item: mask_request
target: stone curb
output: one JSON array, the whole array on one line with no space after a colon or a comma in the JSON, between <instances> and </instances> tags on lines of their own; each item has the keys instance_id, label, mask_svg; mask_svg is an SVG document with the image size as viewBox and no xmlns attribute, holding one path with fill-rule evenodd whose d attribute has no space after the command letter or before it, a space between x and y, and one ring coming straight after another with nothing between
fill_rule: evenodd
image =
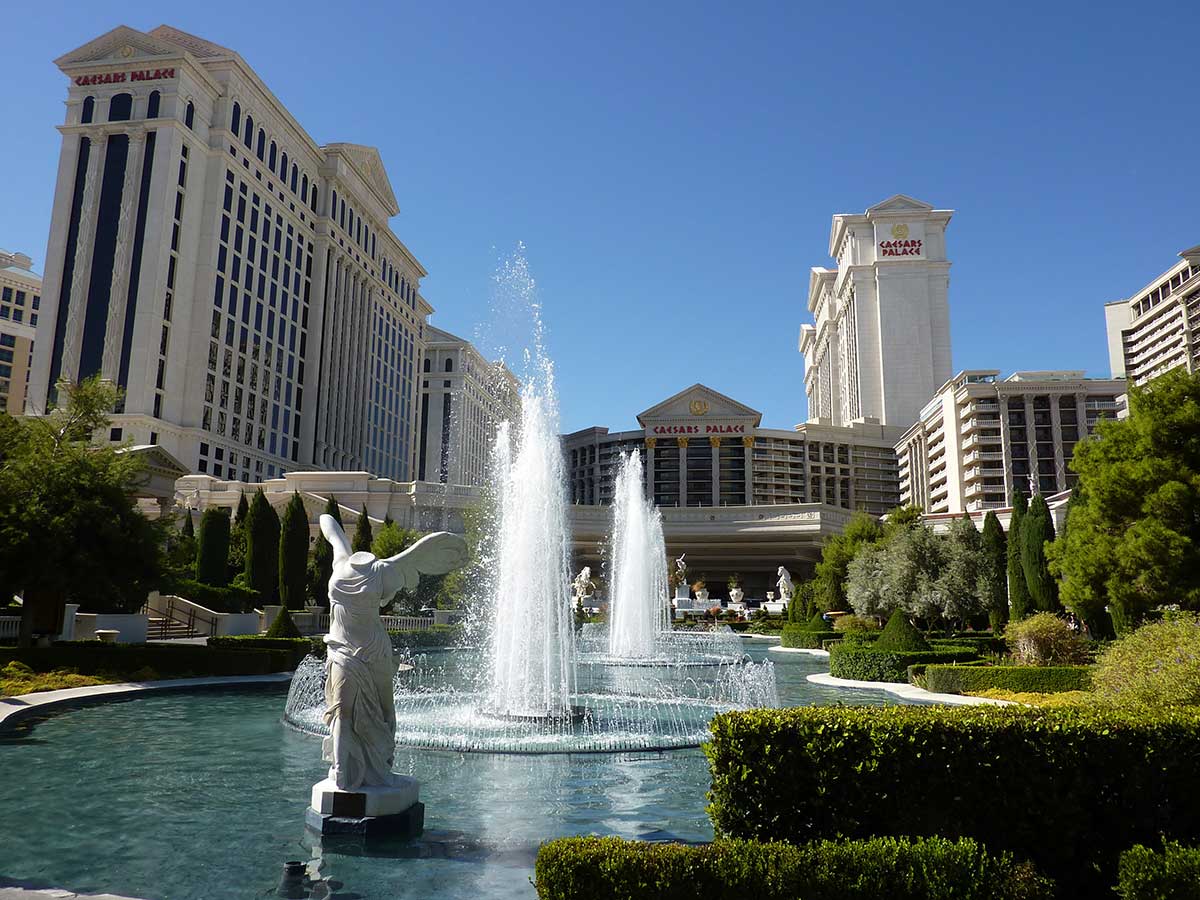
<instances>
[{"instance_id":1,"label":"stone curb","mask_svg":"<svg viewBox=\"0 0 1200 900\"><path fill-rule=\"evenodd\" d=\"M949 705L991 705L1002 706L1017 705L1013 701L931 692L912 684L853 680L837 678L827 673L817 673L806 676L808 682L828 687L868 689L886 691L904 699L930 703Z\"/></svg>"},{"instance_id":2,"label":"stone curb","mask_svg":"<svg viewBox=\"0 0 1200 900\"><path fill-rule=\"evenodd\" d=\"M227 676L178 679L144 682L104 684L40 692L0 698L0 732L20 720L62 706L78 706L124 699L145 693L239 686L280 684L290 682L293 672L283 672L264 675ZM1 893L0 900L6 900Z\"/></svg>"},{"instance_id":3,"label":"stone curb","mask_svg":"<svg viewBox=\"0 0 1200 900\"><path fill-rule=\"evenodd\" d=\"M72 900L76 898L80 900L133 900L133 898L109 894L79 894L68 890L54 888L38 889L7 885L0 881L0 900Z\"/></svg>"},{"instance_id":4,"label":"stone curb","mask_svg":"<svg viewBox=\"0 0 1200 900\"><path fill-rule=\"evenodd\" d=\"M813 648L794 648L778 646L773 646L767 649L769 653L796 654L814 656L823 658L827 658L830 654L826 651Z\"/></svg>"}]
</instances>

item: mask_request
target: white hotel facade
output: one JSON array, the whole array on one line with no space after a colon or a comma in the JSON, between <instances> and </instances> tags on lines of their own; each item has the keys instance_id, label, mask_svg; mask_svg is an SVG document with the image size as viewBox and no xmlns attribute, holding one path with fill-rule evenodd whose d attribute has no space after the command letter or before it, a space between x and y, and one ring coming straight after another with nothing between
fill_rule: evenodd
<instances>
[{"instance_id":1,"label":"white hotel facade","mask_svg":"<svg viewBox=\"0 0 1200 900\"><path fill-rule=\"evenodd\" d=\"M318 145L237 53L166 25L144 32L121 26L55 61L69 81L38 331L26 408L37 415L53 404L58 380L101 375L125 390L124 406L113 419L113 439L160 445L195 472L256 483L294 469L364 470L395 481L413 480L424 329L432 309L419 293L425 270L387 225L399 208L379 155L372 147L342 143Z\"/></svg>"}]
</instances>

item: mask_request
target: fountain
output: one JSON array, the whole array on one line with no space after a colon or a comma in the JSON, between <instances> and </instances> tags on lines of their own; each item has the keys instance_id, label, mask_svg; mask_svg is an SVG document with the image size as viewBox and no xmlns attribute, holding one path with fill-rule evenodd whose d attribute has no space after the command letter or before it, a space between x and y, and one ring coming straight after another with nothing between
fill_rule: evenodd
<instances>
[{"instance_id":1,"label":"fountain","mask_svg":"<svg viewBox=\"0 0 1200 900\"><path fill-rule=\"evenodd\" d=\"M520 257L506 265L500 282L533 313L534 348L527 353L519 421L499 428L493 450L489 531L479 552L486 581L486 621L473 637L474 648L406 657L412 668L395 676L396 745L499 753L574 753L672 749L697 746L709 737L709 722L716 711L777 703L773 664L749 662L738 639L729 629L702 634L675 633L667 629L665 554L660 515L642 496L642 464L636 452L624 461L615 511L614 616L612 633L588 624L576 637L571 599L570 537L553 365L544 352L532 281ZM304 660L292 681L284 721L309 733L328 733L321 715L325 671L317 659Z\"/></svg>"},{"instance_id":2,"label":"fountain","mask_svg":"<svg viewBox=\"0 0 1200 900\"><path fill-rule=\"evenodd\" d=\"M622 659L644 659L654 656L656 640L666 626L667 582L665 567L666 556L661 514L653 503L644 496L642 459L640 453L632 451L623 455L616 481L613 508L613 536L612 585L609 604L608 652L612 657Z\"/></svg>"}]
</instances>

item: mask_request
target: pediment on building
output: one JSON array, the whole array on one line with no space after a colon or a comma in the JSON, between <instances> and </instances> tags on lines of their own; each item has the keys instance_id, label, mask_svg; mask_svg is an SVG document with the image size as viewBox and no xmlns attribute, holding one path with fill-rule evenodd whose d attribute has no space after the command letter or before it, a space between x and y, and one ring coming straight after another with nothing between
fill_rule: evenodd
<instances>
[{"instance_id":1,"label":"pediment on building","mask_svg":"<svg viewBox=\"0 0 1200 900\"><path fill-rule=\"evenodd\" d=\"M89 64L114 64L125 65L141 60L150 60L180 56L183 50L181 46L136 30L127 26L118 26L105 34L56 59L55 63L61 70Z\"/></svg>"},{"instance_id":2,"label":"pediment on building","mask_svg":"<svg viewBox=\"0 0 1200 900\"><path fill-rule=\"evenodd\" d=\"M917 212L933 210L933 206L917 199L903 194L897 194L868 209L867 214Z\"/></svg>"},{"instance_id":3,"label":"pediment on building","mask_svg":"<svg viewBox=\"0 0 1200 900\"><path fill-rule=\"evenodd\" d=\"M137 458L142 465L150 472L169 476L175 479L191 474L191 469L156 443L155 445L136 445L119 449L117 453L128 454Z\"/></svg>"},{"instance_id":4,"label":"pediment on building","mask_svg":"<svg viewBox=\"0 0 1200 900\"><path fill-rule=\"evenodd\" d=\"M756 428L761 419L761 413L702 384L697 383L637 415L638 423L645 427L655 421L688 422L700 425L713 420L752 420L751 424Z\"/></svg>"},{"instance_id":5,"label":"pediment on building","mask_svg":"<svg viewBox=\"0 0 1200 900\"><path fill-rule=\"evenodd\" d=\"M378 150L374 147L348 143L327 144L323 149L328 153L336 153L344 157L359 176L376 194L391 216L397 215L399 211L398 203Z\"/></svg>"}]
</instances>

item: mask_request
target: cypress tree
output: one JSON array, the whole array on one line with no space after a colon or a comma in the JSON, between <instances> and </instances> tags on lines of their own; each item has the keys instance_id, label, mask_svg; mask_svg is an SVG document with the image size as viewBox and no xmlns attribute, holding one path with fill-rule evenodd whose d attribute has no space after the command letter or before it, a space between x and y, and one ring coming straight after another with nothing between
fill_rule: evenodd
<instances>
[{"instance_id":1,"label":"cypress tree","mask_svg":"<svg viewBox=\"0 0 1200 900\"><path fill-rule=\"evenodd\" d=\"M924 637L910 622L908 616L903 610L898 609L893 612L878 639L871 645L871 649L879 651L891 651L904 652L929 651L931 647Z\"/></svg>"},{"instance_id":2,"label":"cypress tree","mask_svg":"<svg viewBox=\"0 0 1200 900\"><path fill-rule=\"evenodd\" d=\"M1007 572L1007 551L1005 534L994 511L989 511L985 517L982 533L983 559L983 570L980 580L980 595L988 609L989 623L994 633L999 634L1007 622L1009 614L1006 584Z\"/></svg>"},{"instance_id":3,"label":"cypress tree","mask_svg":"<svg viewBox=\"0 0 1200 900\"><path fill-rule=\"evenodd\" d=\"M245 556L246 544L245 523L248 513L248 502L244 492L241 491L230 533L229 563L228 561L229 577L231 582L237 575L245 570Z\"/></svg>"},{"instance_id":4,"label":"cypress tree","mask_svg":"<svg viewBox=\"0 0 1200 900\"><path fill-rule=\"evenodd\" d=\"M1015 488L1011 498L1012 511L1007 539L1006 558L1009 605L1011 620L1018 621L1030 614L1032 606L1021 561L1021 526L1027 510L1027 502L1025 496Z\"/></svg>"},{"instance_id":5,"label":"cypress tree","mask_svg":"<svg viewBox=\"0 0 1200 900\"><path fill-rule=\"evenodd\" d=\"M373 536L371 524L364 504L359 515L351 546L353 552L371 551Z\"/></svg>"},{"instance_id":6,"label":"cypress tree","mask_svg":"<svg viewBox=\"0 0 1200 900\"><path fill-rule=\"evenodd\" d=\"M280 602L289 608L300 609L304 607L307 583L306 568L309 540L309 529L306 510L299 494L295 491L288 504L282 519L279 547L279 582Z\"/></svg>"},{"instance_id":7,"label":"cypress tree","mask_svg":"<svg viewBox=\"0 0 1200 900\"><path fill-rule=\"evenodd\" d=\"M383 527L387 527L389 525L394 524L394 520L391 518L390 513L386 513L383 522Z\"/></svg>"},{"instance_id":8,"label":"cypress tree","mask_svg":"<svg viewBox=\"0 0 1200 900\"><path fill-rule=\"evenodd\" d=\"M190 510L185 510L184 521L181 530L181 536L189 538L195 538L195 532Z\"/></svg>"},{"instance_id":9,"label":"cypress tree","mask_svg":"<svg viewBox=\"0 0 1200 900\"><path fill-rule=\"evenodd\" d=\"M228 583L227 561L230 541L230 527L229 510L217 507L209 507L204 511L200 522L198 546L196 561L196 579L205 584L222 587Z\"/></svg>"},{"instance_id":10,"label":"cypress tree","mask_svg":"<svg viewBox=\"0 0 1200 900\"><path fill-rule=\"evenodd\" d=\"M260 598L259 603L272 604L276 602L278 593L280 525L278 516L259 488L250 504L245 524L246 542L245 573L249 587L259 592Z\"/></svg>"},{"instance_id":11,"label":"cypress tree","mask_svg":"<svg viewBox=\"0 0 1200 900\"><path fill-rule=\"evenodd\" d=\"M323 535L319 535L315 542L308 570L308 582L309 598L313 605L325 608L328 607L328 582L332 574L333 556L332 547ZM323 513L332 517L342 526L339 507L334 496L330 495L326 503Z\"/></svg>"},{"instance_id":12,"label":"cypress tree","mask_svg":"<svg viewBox=\"0 0 1200 900\"><path fill-rule=\"evenodd\" d=\"M1049 571L1045 550L1046 543L1055 539L1055 531L1051 514L1042 495L1038 494L1034 497L1022 522L1020 536L1020 560L1030 598L1038 611L1055 612L1060 608L1057 583Z\"/></svg>"},{"instance_id":13,"label":"cypress tree","mask_svg":"<svg viewBox=\"0 0 1200 900\"><path fill-rule=\"evenodd\" d=\"M239 496L239 500L233 520L234 526L243 526L248 515L249 505L244 493L242 491Z\"/></svg>"}]
</instances>

